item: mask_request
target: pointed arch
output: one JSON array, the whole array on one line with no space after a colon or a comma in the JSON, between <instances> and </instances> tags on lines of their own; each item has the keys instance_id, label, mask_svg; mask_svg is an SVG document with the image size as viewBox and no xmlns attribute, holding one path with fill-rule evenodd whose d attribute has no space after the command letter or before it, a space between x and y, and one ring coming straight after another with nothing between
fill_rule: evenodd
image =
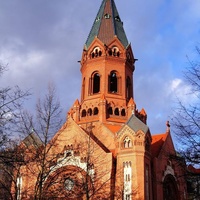
<instances>
[{"instance_id":1,"label":"pointed arch","mask_svg":"<svg viewBox=\"0 0 200 200\"><path fill-rule=\"evenodd\" d=\"M165 177L165 178L163 182L163 196L166 197L166 200L177 199L179 199L178 193L178 189L176 181L173 175L169 174Z\"/></svg>"}]
</instances>

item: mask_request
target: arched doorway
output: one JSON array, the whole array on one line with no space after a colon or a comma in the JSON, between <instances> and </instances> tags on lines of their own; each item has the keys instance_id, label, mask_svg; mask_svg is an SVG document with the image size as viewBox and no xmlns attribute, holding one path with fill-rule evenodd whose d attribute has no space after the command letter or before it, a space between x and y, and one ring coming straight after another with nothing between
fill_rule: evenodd
<instances>
[{"instance_id":1,"label":"arched doorway","mask_svg":"<svg viewBox=\"0 0 200 200\"><path fill-rule=\"evenodd\" d=\"M178 194L178 190L177 183L174 176L170 174L169 174L165 176L163 184L163 199L166 200L178 200L180 199Z\"/></svg>"}]
</instances>

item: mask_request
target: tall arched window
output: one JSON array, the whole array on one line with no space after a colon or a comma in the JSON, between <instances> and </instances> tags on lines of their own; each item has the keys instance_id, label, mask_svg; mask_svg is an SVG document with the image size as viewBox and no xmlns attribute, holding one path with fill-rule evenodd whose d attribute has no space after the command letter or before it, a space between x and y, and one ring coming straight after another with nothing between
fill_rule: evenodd
<instances>
[{"instance_id":1,"label":"tall arched window","mask_svg":"<svg viewBox=\"0 0 200 200\"><path fill-rule=\"evenodd\" d=\"M131 162L127 162L129 161L123 163L124 165L124 192L123 190L124 194L124 198L123 199L127 200L131 200L132 198L131 199L132 185L132 171Z\"/></svg>"},{"instance_id":2,"label":"tall arched window","mask_svg":"<svg viewBox=\"0 0 200 200\"><path fill-rule=\"evenodd\" d=\"M123 142L124 144L124 148L131 148L132 147L132 143L131 139L127 136L127 138L126 136Z\"/></svg>"},{"instance_id":3,"label":"tall arched window","mask_svg":"<svg viewBox=\"0 0 200 200\"><path fill-rule=\"evenodd\" d=\"M85 79L84 77L82 84L82 99L86 98L85 97Z\"/></svg>"},{"instance_id":4,"label":"tall arched window","mask_svg":"<svg viewBox=\"0 0 200 200\"><path fill-rule=\"evenodd\" d=\"M17 178L17 182L16 180L17 186L17 199L21 199L21 195L22 185L22 176L19 174Z\"/></svg>"},{"instance_id":5,"label":"tall arched window","mask_svg":"<svg viewBox=\"0 0 200 200\"><path fill-rule=\"evenodd\" d=\"M95 73L93 76L93 94L101 92L100 91L100 74L99 73Z\"/></svg>"},{"instance_id":6,"label":"tall arched window","mask_svg":"<svg viewBox=\"0 0 200 200\"><path fill-rule=\"evenodd\" d=\"M119 116L119 108L115 108L114 113L116 116Z\"/></svg>"},{"instance_id":7,"label":"tall arched window","mask_svg":"<svg viewBox=\"0 0 200 200\"><path fill-rule=\"evenodd\" d=\"M176 181L174 176L170 174L169 174L164 178L163 187L163 196L167 198L164 199L168 200L175 199L179 199L178 194L178 189Z\"/></svg>"},{"instance_id":8,"label":"tall arched window","mask_svg":"<svg viewBox=\"0 0 200 200\"><path fill-rule=\"evenodd\" d=\"M109 85L108 83L109 87L109 92L114 93L118 93L118 79L116 71L111 71L110 75L109 76Z\"/></svg>"},{"instance_id":9,"label":"tall arched window","mask_svg":"<svg viewBox=\"0 0 200 200\"><path fill-rule=\"evenodd\" d=\"M132 92L131 89L132 91L132 87L130 77L127 77L126 82L127 98L128 99L130 99L132 95L131 96Z\"/></svg>"}]
</instances>

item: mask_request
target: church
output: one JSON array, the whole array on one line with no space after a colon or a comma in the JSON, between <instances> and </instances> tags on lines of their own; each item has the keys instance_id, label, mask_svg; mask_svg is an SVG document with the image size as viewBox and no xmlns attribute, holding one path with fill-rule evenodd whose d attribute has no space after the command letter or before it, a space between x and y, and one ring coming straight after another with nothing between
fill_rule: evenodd
<instances>
[{"instance_id":1,"label":"church","mask_svg":"<svg viewBox=\"0 0 200 200\"><path fill-rule=\"evenodd\" d=\"M47 157L50 161L45 171L46 175L42 184L43 199L58 199L81 200L88 199L99 200L103 199L120 200L182 200L187 199L187 190L184 176L184 170L175 158L177 156L170 133L170 126L168 121L166 124L166 130L162 133L158 135L151 134L150 129L147 124L147 115L144 109L138 111L134 97L134 84L133 76L135 69L135 64L136 60L131 46L126 36L121 19L116 6L114 0L103 0L100 7L88 36L84 45L80 62L80 69L82 76L82 81L80 99L75 100L74 103L67 113L67 119L63 126L54 136L50 142L51 146L49 149ZM33 160L29 167L25 166L21 166L20 171L20 175L17 180L17 184L18 190L17 199L32 199L38 175L36 177L37 169ZM31 141L37 141L32 134L22 142L26 146L31 146Z\"/></svg>"}]
</instances>

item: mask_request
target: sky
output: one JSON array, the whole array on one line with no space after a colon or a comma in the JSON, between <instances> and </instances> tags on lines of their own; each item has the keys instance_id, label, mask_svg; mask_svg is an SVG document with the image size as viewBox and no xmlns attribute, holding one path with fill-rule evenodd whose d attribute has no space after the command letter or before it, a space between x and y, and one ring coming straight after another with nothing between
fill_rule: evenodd
<instances>
[{"instance_id":1,"label":"sky","mask_svg":"<svg viewBox=\"0 0 200 200\"><path fill-rule=\"evenodd\" d=\"M101 3L101 0L17 0L0 0L0 62L5 65L8 65L9 70L0 78L0 86L13 86L17 85L23 89L31 89L32 97L26 104L27 108L33 108L38 98L43 95L49 82L54 82L65 115L69 109L77 98L80 99L81 80L80 65L78 62L81 58L83 48ZM148 124L152 134L163 133L166 131L166 121L171 119L177 97L188 103L187 93L190 89L183 77L183 70L189 66L188 59L195 61L197 57L195 50L195 46L199 45L200 39L200 0L156 0L152 1L140 0L115 0L116 5L121 19L124 23L124 27L128 40L131 44L134 55L138 60L134 74L134 95L135 101L139 110L143 108L146 110L148 117Z\"/></svg>"}]
</instances>

